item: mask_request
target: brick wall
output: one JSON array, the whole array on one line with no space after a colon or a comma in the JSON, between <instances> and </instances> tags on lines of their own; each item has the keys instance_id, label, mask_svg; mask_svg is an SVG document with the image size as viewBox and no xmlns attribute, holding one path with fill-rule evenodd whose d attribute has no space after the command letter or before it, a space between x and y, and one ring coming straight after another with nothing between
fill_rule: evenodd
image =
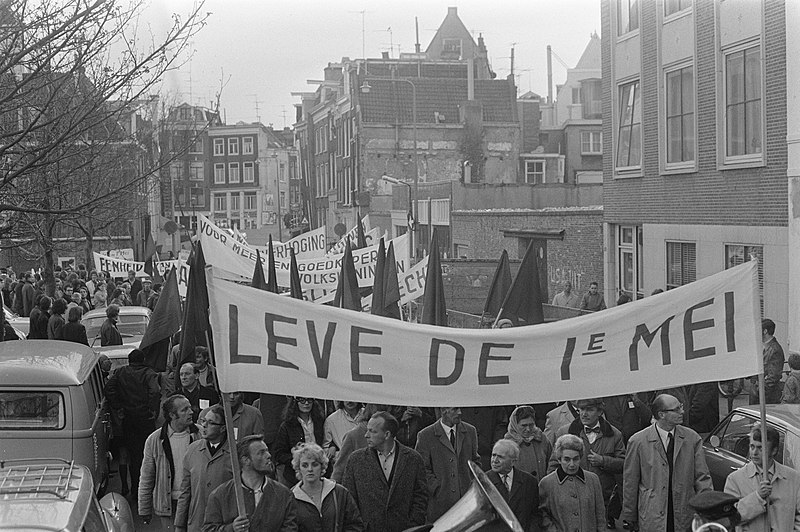
<instances>
[{"instance_id":1,"label":"brick wall","mask_svg":"<svg viewBox=\"0 0 800 532\"><path fill-rule=\"evenodd\" d=\"M505 237L502 230L553 231L564 230L563 240L547 239L547 264L548 294L550 300L558 292L563 281L570 280L580 293L584 293L593 279L602 283L603 276L602 207L595 208L507 212L454 211L451 216L452 237L455 244L469 244L468 259L498 259L505 248L511 259L522 259L518 237ZM494 270L489 273L489 284Z\"/></svg>"},{"instance_id":2,"label":"brick wall","mask_svg":"<svg viewBox=\"0 0 800 532\"><path fill-rule=\"evenodd\" d=\"M603 0L601 15L603 39L602 44L604 137L604 189L605 221L612 223L665 223L787 226L787 192L785 11L784 0L764 0L765 92L764 96L766 133L764 146L767 163L764 167L719 171L717 157L717 121L724 119L715 106L722 87L717 84L716 71L718 64L714 0L694 1L695 39L697 50L695 68L697 96L698 171L687 174L659 176L658 87L662 74L659 64L657 38L660 30L657 9L664 9L660 2L641 2L641 33L643 70L641 74L643 138L643 178L613 179L612 98L617 89L612 77L612 47L615 40L611 23L609 0Z\"/></svg>"}]
</instances>

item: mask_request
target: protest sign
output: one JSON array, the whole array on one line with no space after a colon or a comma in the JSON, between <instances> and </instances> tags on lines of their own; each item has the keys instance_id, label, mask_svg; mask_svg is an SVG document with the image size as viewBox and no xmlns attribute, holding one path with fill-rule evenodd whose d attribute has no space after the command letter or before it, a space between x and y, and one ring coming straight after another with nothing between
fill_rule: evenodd
<instances>
[{"instance_id":1,"label":"protest sign","mask_svg":"<svg viewBox=\"0 0 800 532\"><path fill-rule=\"evenodd\" d=\"M96 271L102 271L107 273L112 277L126 277L128 271L133 270L136 277L145 277L149 275L144 271L144 262L115 258L94 252L93 253Z\"/></svg>"},{"instance_id":2,"label":"protest sign","mask_svg":"<svg viewBox=\"0 0 800 532\"><path fill-rule=\"evenodd\" d=\"M284 243L277 243L273 241L273 247L276 260L289 260L290 256L290 248L294 249L297 259L311 258L324 256L326 252L326 243L325 228L324 226L299 235ZM268 246L259 246L251 245L252 248L260 251L262 255L268 254ZM247 242L239 242L245 244Z\"/></svg>"},{"instance_id":3,"label":"protest sign","mask_svg":"<svg viewBox=\"0 0 800 532\"><path fill-rule=\"evenodd\" d=\"M177 259L179 260L167 260L154 262L154 267L162 278L166 279L167 274L174 266L177 270L177 278L179 294L182 297L186 297L186 291L188 286L189 266L187 262Z\"/></svg>"},{"instance_id":4,"label":"protest sign","mask_svg":"<svg viewBox=\"0 0 800 532\"><path fill-rule=\"evenodd\" d=\"M202 215L198 215L199 221L199 234L207 264L213 265L248 278L252 276L257 256L256 251L250 247L240 243ZM341 267L342 254L309 259L297 260L303 290L318 289L335 289ZM361 287L372 286L378 245L352 251L357 275ZM407 251L407 235L392 240L397 251L396 258L398 271L408 271L410 262ZM290 259L276 260L276 274L279 287L289 287ZM262 263L266 264L267 258L262 254Z\"/></svg>"},{"instance_id":5,"label":"protest sign","mask_svg":"<svg viewBox=\"0 0 800 532\"><path fill-rule=\"evenodd\" d=\"M328 255L343 253L348 239L353 247L357 242L357 234L358 226L354 225L348 232L344 234L340 240L335 244L331 248L328 252ZM371 231L370 218L368 214L361 219L365 235ZM377 244L377 240L373 243Z\"/></svg>"},{"instance_id":6,"label":"protest sign","mask_svg":"<svg viewBox=\"0 0 800 532\"><path fill-rule=\"evenodd\" d=\"M349 398L356 401L402 405L412 402L419 406L482 406L536 403L605 396L742 377L758 373L761 356L757 266L753 261L653 297L576 318L532 326L493 330L459 329L416 324L290 299L219 279L211 267L207 273L211 322L220 387L224 391L246 391L294 395L312 393L319 399Z\"/></svg>"}]
</instances>

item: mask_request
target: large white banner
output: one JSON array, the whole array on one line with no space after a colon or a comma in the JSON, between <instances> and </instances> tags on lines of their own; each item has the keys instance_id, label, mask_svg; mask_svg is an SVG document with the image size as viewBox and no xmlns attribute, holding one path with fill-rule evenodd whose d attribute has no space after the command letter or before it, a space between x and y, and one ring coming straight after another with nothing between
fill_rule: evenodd
<instances>
[{"instance_id":1,"label":"large white banner","mask_svg":"<svg viewBox=\"0 0 800 532\"><path fill-rule=\"evenodd\" d=\"M199 219L199 234L206 262L243 277L251 278L254 270L257 255L254 249L238 242L230 235L202 215L198 215ZM297 261L303 290L318 289L336 289L343 254L309 259L301 259ZM374 279L374 270L377 258L378 244L353 251L353 258L360 287L372 286ZM409 271L410 260L408 256L408 236L404 235L393 240L398 272ZM276 259L276 271L278 286L289 287L290 262L288 258L281 260ZM268 257L262 253L261 258L266 273Z\"/></svg>"},{"instance_id":2,"label":"large white banner","mask_svg":"<svg viewBox=\"0 0 800 532\"><path fill-rule=\"evenodd\" d=\"M297 259L320 257L326 255L326 241L325 228L324 226L302 234L284 243L277 243L273 242L273 248L276 259L285 260L290 260L290 248L294 248ZM263 255L268 253L268 246L259 246L251 245L252 248L260 251ZM248 243L240 241L243 245Z\"/></svg>"},{"instance_id":3,"label":"large white banner","mask_svg":"<svg viewBox=\"0 0 800 532\"><path fill-rule=\"evenodd\" d=\"M733 379L759 373L761 364L760 320L757 293L757 265L754 261L656 296L580 317L534 326L495 330L461 329L414 324L286 298L216 278L212 267L207 276L217 369L222 390L261 392L401 405L436 406L448 405L471 406L534 403L606 396L703 382Z\"/></svg>"}]
</instances>

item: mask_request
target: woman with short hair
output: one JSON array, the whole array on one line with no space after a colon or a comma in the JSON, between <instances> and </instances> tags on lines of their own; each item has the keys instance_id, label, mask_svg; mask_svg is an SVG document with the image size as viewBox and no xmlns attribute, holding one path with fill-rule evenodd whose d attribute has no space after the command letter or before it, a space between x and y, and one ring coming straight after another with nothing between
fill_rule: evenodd
<instances>
[{"instance_id":1,"label":"woman with short hair","mask_svg":"<svg viewBox=\"0 0 800 532\"><path fill-rule=\"evenodd\" d=\"M297 502L297 523L299 532L360 532L365 529L357 506L352 496L344 486L322 476L328 465L328 457L321 447L314 443L300 443L292 449L292 459L291 464L299 483L291 490Z\"/></svg>"},{"instance_id":2,"label":"woman with short hair","mask_svg":"<svg viewBox=\"0 0 800 532\"><path fill-rule=\"evenodd\" d=\"M582 469L580 465L585 449L583 439L572 434L564 434L556 440L553 453L558 461L557 469L543 478L539 484L539 506L544 530L555 532L570 530L580 530L584 532L598 532L606 530L606 518L602 487L598 476L594 473Z\"/></svg>"}]
</instances>

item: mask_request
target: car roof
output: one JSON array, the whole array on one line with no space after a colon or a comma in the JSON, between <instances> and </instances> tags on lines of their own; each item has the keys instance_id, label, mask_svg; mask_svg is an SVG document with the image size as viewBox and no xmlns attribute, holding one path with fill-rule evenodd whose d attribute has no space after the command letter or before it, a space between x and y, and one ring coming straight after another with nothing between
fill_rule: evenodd
<instances>
[{"instance_id":1,"label":"car roof","mask_svg":"<svg viewBox=\"0 0 800 532\"><path fill-rule=\"evenodd\" d=\"M14 342L0 342L0 381L6 385L41 386L50 386L79 385L85 381L98 362L99 355L89 347L79 343L56 340L27 340Z\"/></svg>"},{"instance_id":2,"label":"car roof","mask_svg":"<svg viewBox=\"0 0 800 532\"><path fill-rule=\"evenodd\" d=\"M0 531L8 526L14 530L80 530L93 496L93 483L91 474L85 466L55 459L45 460L11 460L0 463Z\"/></svg>"},{"instance_id":3,"label":"car roof","mask_svg":"<svg viewBox=\"0 0 800 532\"><path fill-rule=\"evenodd\" d=\"M120 306L120 315L136 315L149 316L152 312L149 308L138 306ZM106 308L92 310L84 314L82 319L102 317L106 318Z\"/></svg>"},{"instance_id":4,"label":"car roof","mask_svg":"<svg viewBox=\"0 0 800 532\"><path fill-rule=\"evenodd\" d=\"M786 428L792 428L792 432L800 434L800 404L778 404L774 405L767 405L766 410L768 420L777 425ZM745 406L737 407L735 410L743 411L752 417L760 418L760 411L757 404L752 406Z\"/></svg>"}]
</instances>

